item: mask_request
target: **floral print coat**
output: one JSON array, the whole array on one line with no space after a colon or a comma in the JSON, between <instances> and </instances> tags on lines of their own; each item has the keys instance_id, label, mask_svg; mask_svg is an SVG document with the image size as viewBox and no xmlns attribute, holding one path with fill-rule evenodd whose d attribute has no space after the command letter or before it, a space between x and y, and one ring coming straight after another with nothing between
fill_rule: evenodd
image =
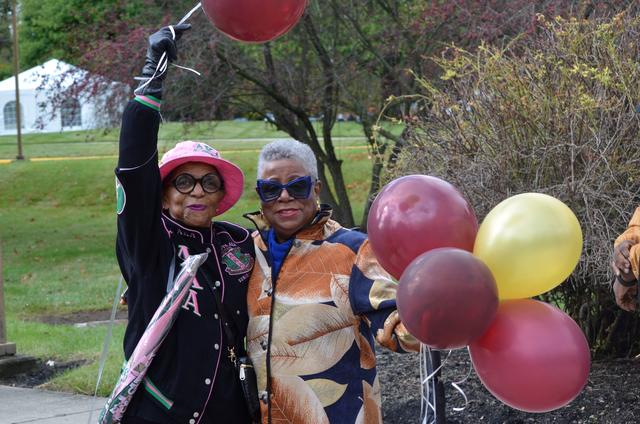
<instances>
[{"instance_id":1,"label":"floral print coat","mask_svg":"<svg viewBox=\"0 0 640 424\"><path fill-rule=\"evenodd\" d=\"M626 240L630 241L634 244L630 247L629 256L629 260L631 264L631 268L634 275L638 278L640 277L640 206L634 212L626 230L618 236L614 243L614 247Z\"/></svg>"},{"instance_id":2,"label":"floral print coat","mask_svg":"<svg viewBox=\"0 0 640 424\"><path fill-rule=\"evenodd\" d=\"M395 301L397 285L378 263L364 233L344 228L330 218L331 209L324 205L312 223L297 234L277 276L272 275L271 260L266 241L268 227L258 214L247 214L260 230L253 234L256 250L256 262L248 287L248 303L249 321L247 337L247 349L256 369L264 423L381 423L381 398L374 351L374 341L394 351L417 351L420 345L406 330L399 319Z\"/></svg>"}]
</instances>

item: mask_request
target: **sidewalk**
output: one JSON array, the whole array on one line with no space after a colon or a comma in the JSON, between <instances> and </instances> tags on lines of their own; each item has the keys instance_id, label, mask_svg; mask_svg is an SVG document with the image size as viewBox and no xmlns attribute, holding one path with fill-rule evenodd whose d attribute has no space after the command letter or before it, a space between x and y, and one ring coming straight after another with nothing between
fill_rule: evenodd
<instances>
[{"instance_id":1,"label":"sidewalk","mask_svg":"<svg viewBox=\"0 0 640 424\"><path fill-rule=\"evenodd\" d=\"M33 389L4 386L0 386L0 424L21 424L26 423L49 424L88 424L90 414L92 414L91 424L96 423L100 409L104 406L106 399L87 396Z\"/></svg>"}]
</instances>

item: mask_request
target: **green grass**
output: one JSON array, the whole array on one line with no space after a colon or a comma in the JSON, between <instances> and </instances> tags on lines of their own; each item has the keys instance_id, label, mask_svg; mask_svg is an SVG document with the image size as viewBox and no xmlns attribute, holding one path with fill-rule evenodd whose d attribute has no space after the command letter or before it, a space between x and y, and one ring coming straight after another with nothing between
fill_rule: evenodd
<instances>
[{"instance_id":1,"label":"green grass","mask_svg":"<svg viewBox=\"0 0 640 424\"><path fill-rule=\"evenodd\" d=\"M237 122L233 121L221 121L217 122L202 122L189 124L175 123L166 123L161 126L159 137L159 148L162 153L180 140L191 139L207 141L219 150L232 149L257 149L264 143L255 139L290 138L287 134L277 130L272 126L260 121ZM32 134L23 134L23 155L29 158L61 156L115 156L117 152L118 129L106 130L80 131ZM340 138L358 138L360 143L364 143L364 136L361 126L354 122L339 122L334 126L333 137ZM0 159L14 159L17 154L17 136L0 136ZM353 144L353 140L344 141L337 140L338 144ZM321 135L319 123L315 122L316 132ZM392 126L394 132L402 131L399 126Z\"/></svg>"},{"instance_id":2,"label":"green grass","mask_svg":"<svg viewBox=\"0 0 640 424\"><path fill-rule=\"evenodd\" d=\"M120 275L114 253L115 233L114 158L107 158L36 162L18 161L0 165L0 236L3 252L5 299L8 340L16 343L19 353L57 361L84 360L86 364L51 381L46 387L67 391L94 393L97 373L97 361L101 351L106 327L78 328L68 325L53 325L42 323L42 317L98 310L109 310ZM243 141L240 149L236 140L211 143L220 147L223 156L237 163L246 173L245 195L233 209L218 219L249 225L241 215L245 212L257 210L259 205L253 186L256 170L257 151L266 141ZM360 220L369 185L371 163L363 141L338 142L337 154L343 160L346 183L351 195L356 223ZM116 325L100 394L107 395L115 382L122 362L121 347L124 325ZM48 156L64 156L69 146L85 144L82 134L68 135L70 141L46 143ZM230 127L225 134L249 134L248 129L239 129L234 133ZM98 149L87 147L86 154L98 155ZM179 131L172 126L163 126L163 131ZM5 147L1 139L0 148Z\"/></svg>"},{"instance_id":3,"label":"green grass","mask_svg":"<svg viewBox=\"0 0 640 424\"><path fill-rule=\"evenodd\" d=\"M82 365L46 383L44 387L56 390L89 394L93 395L98 375L99 360L107 330L105 326L89 328L76 328L70 325L51 325L25 320L12 319L8 321L8 332L11 340L18 343L19 353L26 354L37 357L45 361L81 361ZM122 341L125 327L124 323L113 326L113 334L110 340L109 350L99 390L99 394L107 397L117 380L124 358L122 351ZM115 291L117 284L112 287L113 291L112 297Z\"/></svg>"}]
</instances>

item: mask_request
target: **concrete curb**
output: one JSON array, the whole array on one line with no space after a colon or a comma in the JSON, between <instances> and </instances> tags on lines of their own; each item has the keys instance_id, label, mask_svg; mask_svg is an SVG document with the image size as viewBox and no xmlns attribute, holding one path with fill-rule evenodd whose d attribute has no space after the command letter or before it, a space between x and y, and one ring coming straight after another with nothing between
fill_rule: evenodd
<instances>
[{"instance_id":1,"label":"concrete curb","mask_svg":"<svg viewBox=\"0 0 640 424\"><path fill-rule=\"evenodd\" d=\"M0 424L7 424L88 424L91 416L91 424L96 423L100 409L104 406L106 399L88 396L35 389L12 387L0 385Z\"/></svg>"}]
</instances>

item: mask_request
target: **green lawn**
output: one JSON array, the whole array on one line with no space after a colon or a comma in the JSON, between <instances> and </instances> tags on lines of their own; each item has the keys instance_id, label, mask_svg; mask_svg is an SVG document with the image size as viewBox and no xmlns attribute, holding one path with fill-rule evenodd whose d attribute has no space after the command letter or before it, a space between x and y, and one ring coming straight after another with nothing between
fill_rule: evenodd
<instances>
[{"instance_id":1,"label":"green lawn","mask_svg":"<svg viewBox=\"0 0 640 424\"><path fill-rule=\"evenodd\" d=\"M109 310L120 277L114 253L115 223L114 168L117 160L112 157L90 159L38 161L17 161L0 165L0 234L3 250L5 297L8 339L17 344L19 353L57 361L84 360L86 365L64 374L47 384L49 388L93 394L97 375L97 363L106 331L106 327L76 328L70 325L51 325L42 323L42 317L86 311ZM97 146L113 144L111 154L115 154L115 143L108 141L108 133L64 134L55 135L28 136L25 142L27 156L39 149L51 158L80 152L88 156L110 154ZM219 218L247 225L241 214L258 208L258 198L252 188L256 170L257 151L264 141L228 141L214 142L225 157L239 164L247 176L245 195L233 210ZM344 170L357 223L362 215L365 197L368 193L371 163L363 141L353 140L338 143L337 153L345 162ZM124 326L119 324L114 330L110 353L100 394L107 395L113 386L122 362L121 345ZM220 123L216 129L228 126L224 131L225 137L263 138L273 136L270 132L259 133L264 123L236 123L241 129L227 123ZM181 126L176 124L162 126L165 140L176 138ZM12 157L9 138L0 138L0 157ZM84 140L95 137L91 142Z\"/></svg>"},{"instance_id":2,"label":"green lawn","mask_svg":"<svg viewBox=\"0 0 640 424\"><path fill-rule=\"evenodd\" d=\"M234 121L222 121L218 122L205 122L189 124L173 123L166 123L161 126L159 137L159 151L164 152L179 140L190 139L207 141L220 150L231 149L258 149L262 142L255 139L289 138L288 135L261 121L238 122ZM103 156L116 155L119 129L105 130L27 134L23 135L23 152L26 157L80 156ZM337 122L332 135L338 139L337 144L353 144L356 137L363 144L364 138L361 126L354 122ZM0 159L14 159L17 154L17 136L0 136ZM319 123L315 123L316 131L321 134ZM401 131L401 127L395 126L394 131ZM338 140L341 138L348 138L351 140Z\"/></svg>"}]
</instances>

